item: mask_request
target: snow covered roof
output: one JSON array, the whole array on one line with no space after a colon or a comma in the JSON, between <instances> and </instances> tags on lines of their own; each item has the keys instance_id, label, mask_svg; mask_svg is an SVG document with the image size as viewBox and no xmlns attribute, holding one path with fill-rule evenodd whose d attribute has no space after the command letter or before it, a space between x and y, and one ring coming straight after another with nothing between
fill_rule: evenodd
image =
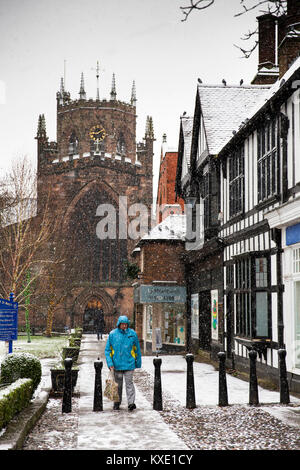
<instances>
[{"instance_id":1,"label":"snow covered roof","mask_svg":"<svg viewBox=\"0 0 300 470\"><path fill-rule=\"evenodd\" d=\"M173 214L165 218L161 223L157 225L147 234L142 237L139 243L147 241L164 240L180 240L185 241L186 227L186 216L181 214Z\"/></svg>"},{"instance_id":2,"label":"snow covered roof","mask_svg":"<svg viewBox=\"0 0 300 470\"><path fill-rule=\"evenodd\" d=\"M300 73L300 55L293 63L284 75L280 78L271 86L265 91L251 108L249 108L248 113L244 117L244 119L240 119L240 124L244 121L246 124L245 126L240 126L240 129L236 129L237 133L233 136L232 134L226 143L224 143L224 147L228 145L237 138L242 129L243 131L249 122L250 123L253 118L261 112L263 107L274 97L282 90L289 81L293 82L293 79L296 72ZM295 86L291 88L296 90L299 85L298 80L295 80ZM221 150L223 154L223 149Z\"/></svg>"},{"instance_id":3,"label":"snow covered roof","mask_svg":"<svg viewBox=\"0 0 300 470\"><path fill-rule=\"evenodd\" d=\"M210 155L217 155L223 147L232 136L233 131L237 131L242 121L248 117L249 111L257 102L266 95L270 87L269 85L208 85L202 84L198 86L198 93L200 101L201 110L203 117L208 148Z\"/></svg>"}]
</instances>

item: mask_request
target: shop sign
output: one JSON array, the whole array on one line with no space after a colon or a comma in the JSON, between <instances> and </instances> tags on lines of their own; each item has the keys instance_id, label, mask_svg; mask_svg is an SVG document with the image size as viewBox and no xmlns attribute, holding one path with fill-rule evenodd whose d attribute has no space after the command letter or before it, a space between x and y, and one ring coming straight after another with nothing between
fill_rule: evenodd
<instances>
[{"instance_id":1,"label":"shop sign","mask_svg":"<svg viewBox=\"0 0 300 470\"><path fill-rule=\"evenodd\" d=\"M292 226L287 227L286 230L286 245L288 246L300 242L300 223L299 223Z\"/></svg>"},{"instance_id":2,"label":"shop sign","mask_svg":"<svg viewBox=\"0 0 300 470\"><path fill-rule=\"evenodd\" d=\"M186 288L181 286L166 286L146 285L142 285L135 288L134 295L134 302L143 304L144 303L186 303Z\"/></svg>"},{"instance_id":3,"label":"shop sign","mask_svg":"<svg viewBox=\"0 0 300 470\"><path fill-rule=\"evenodd\" d=\"M218 290L212 290L211 293L211 335L212 339L217 341L218 339Z\"/></svg>"}]
</instances>

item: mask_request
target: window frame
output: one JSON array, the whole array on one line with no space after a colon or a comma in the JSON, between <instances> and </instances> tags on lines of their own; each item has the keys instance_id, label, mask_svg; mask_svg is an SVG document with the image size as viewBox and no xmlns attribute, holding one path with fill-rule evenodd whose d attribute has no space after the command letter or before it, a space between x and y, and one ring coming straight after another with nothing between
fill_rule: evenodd
<instances>
[{"instance_id":1,"label":"window frame","mask_svg":"<svg viewBox=\"0 0 300 470\"><path fill-rule=\"evenodd\" d=\"M229 157L228 169L229 181L229 217L232 218L241 214L243 214L244 210L245 200L245 173L244 169L245 165L244 158L244 145L242 145L234 152Z\"/></svg>"},{"instance_id":2,"label":"window frame","mask_svg":"<svg viewBox=\"0 0 300 470\"><path fill-rule=\"evenodd\" d=\"M252 253L248 255L236 258L234 266L234 286L235 324L235 332L237 336L252 339L271 339L272 335L271 310L272 293L271 284L271 257L269 252L261 252L259 253ZM257 334L258 323L257 320L257 298L259 293L266 293L267 305L267 335L261 335ZM257 285L256 261L259 259L265 259L265 264L266 268L264 281L266 285ZM248 274L245 276L246 270Z\"/></svg>"},{"instance_id":3,"label":"window frame","mask_svg":"<svg viewBox=\"0 0 300 470\"><path fill-rule=\"evenodd\" d=\"M280 147L279 142L279 132L278 117L268 118L257 130L257 181L258 203L262 203L273 197L278 195L280 185L279 176L279 151Z\"/></svg>"}]
</instances>

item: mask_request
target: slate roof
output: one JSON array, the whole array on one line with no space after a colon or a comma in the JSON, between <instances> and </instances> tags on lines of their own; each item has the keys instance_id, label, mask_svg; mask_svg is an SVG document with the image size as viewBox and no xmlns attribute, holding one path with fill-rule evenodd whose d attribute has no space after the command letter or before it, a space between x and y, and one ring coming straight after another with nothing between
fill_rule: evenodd
<instances>
[{"instance_id":1,"label":"slate roof","mask_svg":"<svg viewBox=\"0 0 300 470\"><path fill-rule=\"evenodd\" d=\"M292 64L285 74L280 78L266 90L265 94L262 94L255 104L248 112L246 117L247 121L244 126L237 130L237 134L231 136L225 143L221 153L223 154L231 143L235 141L239 134L247 129L247 127L255 117L259 115L263 111L263 107L268 105L268 102L279 95L286 87L290 87L292 91L294 89L299 88L300 64L300 57L298 57Z\"/></svg>"},{"instance_id":2,"label":"slate roof","mask_svg":"<svg viewBox=\"0 0 300 470\"><path fill-rule=\"evenodd\" d=\"M249 113L256 103L262 99L270 89L270 85L246 85L242 86L236 85L208 85L202 84L198 86L198 93L200 101L201 110L203 117L208 149L210 155L217 155L223 147L230 139L233 135L233 131L237 131L244 119L248 118Z\"/></svg>"}]
</instances>

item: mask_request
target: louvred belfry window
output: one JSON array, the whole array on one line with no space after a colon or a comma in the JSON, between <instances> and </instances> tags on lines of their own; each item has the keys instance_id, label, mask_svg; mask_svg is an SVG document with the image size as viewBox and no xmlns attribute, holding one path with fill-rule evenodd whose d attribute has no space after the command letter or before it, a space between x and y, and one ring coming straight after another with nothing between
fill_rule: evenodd
<instances>
[{"instance_id":1,"label":"louvred belfry window","mask_svg":"<svg viewBox=\"0 0 300 470\"><path fill-rule=\"evenodd\" d=\"M69 142L69 155L74 155L78 154L79 142L79 141L77 137L75 132L73 131L70 137Z\"/></svg>"}]
</instances>

